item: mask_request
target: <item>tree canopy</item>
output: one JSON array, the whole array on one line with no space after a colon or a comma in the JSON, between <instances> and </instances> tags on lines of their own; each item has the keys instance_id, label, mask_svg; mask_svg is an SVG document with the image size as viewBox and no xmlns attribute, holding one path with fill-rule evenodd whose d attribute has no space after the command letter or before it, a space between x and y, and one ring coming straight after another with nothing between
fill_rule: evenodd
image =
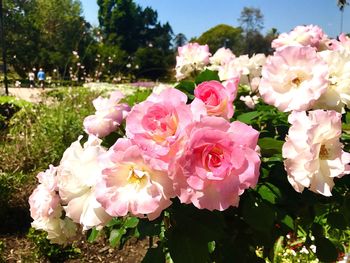
<instances>
[{"instance_id":1,"label":"tree canopy","mask_svg":"<svg viewBox=\"0 0 350 263\"><path fill-rule=\"evenodd\" d=\"M211 53L215 53L217 49L225 46L230 49L237 53L241 53L241 43L240 41L242 37L242 29L233 27L225 24L220 24L216 26L203 33L199 38L195 39L198 43L203 44L208 44L210 48Z\"/></svg>"},{"instance_id":2,"label":"tree canopy","mask_svg":"<svg viewBox=\"0 0 350 263\"><path fill-rule=\"evenodd\" d=\"M135 69L134 72L137 76L144 77L157 78L167 71L158 68L168 68L172 63L173 52L171 49L171 43L173 36L173 32L169 23L161 24L158 20L158 13L150 7L142 8L131 0L97 0L99 8L98 17L104 41L104 46L117 46L128 53L130 57L130 69Z\"/></svg>"},{"instance_id":3,"label":"tree canopy","mask_svg":"<svg viewBox=\"0 0 350 263\"><path fill-rule=\"evenodd\" d=\"M259 32L264 26L264 20L263 22L264 17L260 9L259 8L249 7L244 7L242 11L238 20L245 33L252 32Z\"/></svg>"},{"instance_id":4,"label":"tree canopy","mask_svg":"<svg viewBox=\"0 0 350 263\"><path fill-rule=\"evenodd\" d=\"M10 63L20 75L25 76L26 72L34 67L45 67L46 70L58 69L63 74L66 70L67 65L69 64L72 53L75 50L84 49L87 45L81 43L92 41L89 32L90 26L82 16L81 2L77 0L34 0L30 1L12 0L4 0L5 26L5 37L7 45L7 50ZM80 50L83 55L85 50Z\"/></svg>"}]
</instances>

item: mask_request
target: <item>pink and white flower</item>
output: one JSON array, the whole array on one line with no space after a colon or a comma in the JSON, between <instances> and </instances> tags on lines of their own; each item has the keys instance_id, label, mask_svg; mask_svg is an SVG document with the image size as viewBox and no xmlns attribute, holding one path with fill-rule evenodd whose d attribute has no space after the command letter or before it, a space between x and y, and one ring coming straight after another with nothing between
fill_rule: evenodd
<instances>
[{"instance_id":1,"label":"pink and white flower","mask_svg":"<svg viewBox=\"0 0 350 263\"><path fill-rule=\"evenodd\" d=\"M247 85L251 87L252 92L256 92L256 83L257 79L260 79L262 66L265 64L266 58L265 54L254 54L250 59L248 55L242 55L233 59L232 59L218 68L218 72L220 80L227 80L239 77L240 79L239 84L243 85Z\"/></svg>"},{"instance_id":2,"label":"pink and white flower","mask_svg":"<svg viewBox=\"0 0 350 263\"><path fill-rule=\"evenodd\" d=\"M178 55L176 58L176 68L175 66L176 74L176 79L179 80L183 79L191 75L192 72L199 71L203 70L205 66L209 63L209 58L211 54L210 54L208 45L200 45L197 43L190 43L178 48Z\"/></svg>"},{"instance_id":3,"label":"pink and white flower","mask_svg":"<svg viewBox=\"0 0 350 263\"><path fill-rule=\"evenodd\" d=\"M218 66L224 65L236 57L232 52L230 49L222 47L217 50L213 56L209 58L211 64L210 69L213 70L217 70L218 68Z\"/></svg>"},{"instance_id":4,"label":"pink and white flower","mask_svg":"<svg viewBox=\"0 0 350 263\"><path fill-rule=\"evenodd\" d=\"M176 158L172 160L169 170L170 175L173 180L176 194L182 203L193 203L197 208L222 211L231 206L238 206L239 201L239 197L247 188L255 186L258 180L259 174L260 159L256 150L259 133L251 127L238 121L231 123L220 117L203 117L200 121L192 124L185 130L184 145Z\"/></svg>"},{"instance_id":5,"label":"pink and white flower","mask_svg":"<svg viewBox=\"0 0 350 263\"><path fill-rule=\"evenodd\" d=\"M333 179L350 173L350 167L348 164L350 161L350 154L342 150L342 144L339 140L341 135L341 114L334 111L314 110L316 111L310 111L308 115L304 112L292 112L289 117L289 121L292 125L290 128L286 141L282 149L282 154L285 159L284 163L288 176L288 180L297 192L302 192L304 188L308 188L312 191L327 196L332 196L331 191L334 185Z\"/></svg>"},{"instance_id":6,"label":"pink and white flower","mask_svg":"<svg viewBox=\"0 0 350 263\"><path fill-rule=\"evenodd\" d=\"M96 187L96 197L108 214L112 216L125 216L129 213L135 216L140 217L147 216L149 220L153 220L159 216L161 212L171 204L170 198L174 197L172 183L166 172L154 169L147 160L143 157L142 153L137 145L133 145L131 141L127 139L119 139L114 146L110 149L108 154L110 161L109 167L103 170L103 178Z\"/></svg>"},{"instance_id":7,"label":"pink and white flower","mask_svg":"<svg viewBox=\"0 0 350 263\"><path fill-rule=\"evenodd\" d=\"M213 80L211 81L206 81L201 83L195 88L194 92L195 98L192 103L192 108L199 103L203 104L203 102L207 112L207 115L212 116L220 116L226 119L229 119L233 116L234 110L233 102L237 94L239 78L234 80L228 81L225 82L225 86L218 81Z\"/></svg>"},{"instance_id":8,"label":"pink and white flower","mask_svg":"<svg viewBox=\"0 0 350 263\"><path fill-rule=\"evenodd\" d=\"M344 33L343 33L338 36L338 40L336 39L329 39L326 43L328 50L335 50L333 51L345 50L346 52L350 52L350 38Z\"/></svg>"},{"instance_id":9,"label":"pink and white flower","mask_svg":"<svg viewBox=\"0 0 350 263\"><path fill-rule=\"evenodd\" d=\"M348 52L350 52L350 39L346 34L342 33L343 34L340 34L338 38L339 38L339 40L340 46Z\"/></svg>"},{"instance_id":10,"label":"pink and white flower","mask_svg":"<svg viewBox=\"0 0 350 263\"><path fill-rule=\"evenodd\" d=\"M259 97L255 95L251 96L247 95L248 96L240 96L240 98L239 99L244 102L247 107L251 109L254 109L256 105L259 101Z\"/></svg>"},{"instance_id":11,"label":"pink and white flower","mask_svg":"<svg viewBox=\"0 0 350 263\"><path fill-rule=\"evenodd\" d=\"M82 224L84 230L89 229L95 226L102 227L110 218L110 217L96 200L95 195L95 187L98 181L101 179L103 166L99 159L107 151L100 145L102 141L92 135L82 148L80 143L81 137L68 148L64 153L59 167L57 180L58 182L59 193L63 203L67 216L71 218L74 222Z\"/></svg>"},{"instance_id":12,"label":"pink and white flower","mask_svg":"<svg viewBox=\"0 0 350 263\"><path fill-rule=\"evenodd\" d=\"M319 53L323 60L328 64L329 70L329 84L326 91L317 101L314 107L315 108L333 110L343 113L345 112L345 106L349 108L350 102L350 53L343 49L339 49L341 50L329 51L331 50L323 51Z\"/></svg>"},{"instance_id":13,"label":"pink and white flower","mask_svg":"<svg viewBox=\"0 0 350 263\"><path fill-rule=\"evenodd\" d=\"M268 57L265 65L262 70L262 78L259 85L259 91L263 100L267 103L275 106L281 111L287 112L294 110L308 110L314 105L315 101L319 99L322 94L326 92L328 85L328 66L319 56L314 48L301 46L289 46L278 50L272 56Z\"/></svg>"},{"instance_id":14,"label":"pink and white flower","mask_svg":"<svg viewBox=\"0 0 350 263\"><path fill-rule=\"evenodd\" d=\"M327 49L325 42L329 41L327 36L320 27L313 25L308 25L306 26L299 26L295 27L292 31L288 33L284 33L280 34L278 38L272 41L272 48L276 49L287 46L307 46L312 47L318 50L323 50Z\"/></svg>"},{"instance_id":15,"label":"pink and white flower","mask_svg":"<svg viewBox=\"0 0 350 263\"><path fill-rule=\"evenodd\" d=\"M117 129L130 110L130 108L127 104L123 103L119 103L124 96L120 91L114 91L108 99L100 97L96 98L93 102L93 104L96 110L95 114L90 116L86 117L83 124L86 132L90 135L94 135L98 137L104 137Z\"/></svg>"},{"instance_id":16,"label":"pink and white flower","mask_svg":"<svg viewBox=\"0 0 350 263\"><path fill-rule=\"evenodd\" d=\"M53 192L58 190L57 181L57 167L52 166L54 165L49 165L49 169L48 169L44 172L40 172L37 176L39 183L43 184L47 189Z\"/></svg>"},{"instance_id":17,"label":"pink and white flower","mask_svg":"<svg viewBox=\"0 0 350 263\"><path fill-rule=\"evenodd\" d=\"M56 175L57 171L57 167L51 166L44 172L39 173L37 177L40 183L29 198L30 210L31 216L34 220L31 224L34 229L46 231L48 233L47 238L53 243L65 245L75 237L77 228L75 224L69 218L61 219L63 209L61 205L61 201L60 197L57 193L57 179Z\"/></svg>"},{"instance_id":18,"label":"pink and white flower","mask_svg":"<svg viewBox=\"0 0 350 263\"><path fill-rule=\"evenodd\" d=\"M43 184L39 184L33 192L29 198L30 209L31 217L35 220L46 219L50 217L54 217L58 207L60 207L60 198L55 191L52 191L44 185Z\"/></svg>"},{"instance_id":19,"label":"pink and white flower","mask_svg":"<svg viewBox=\"0 0 350 263\"><path fill-rule=\"evenodd\" d=\"M242 75L248 75L249 73L249 67L248 69L249 61L249 56L247 55L243 55L232 59L218 68L218 74L221 81L229 80L230 79L241 78Z\"/></svg>"}]
</instances>

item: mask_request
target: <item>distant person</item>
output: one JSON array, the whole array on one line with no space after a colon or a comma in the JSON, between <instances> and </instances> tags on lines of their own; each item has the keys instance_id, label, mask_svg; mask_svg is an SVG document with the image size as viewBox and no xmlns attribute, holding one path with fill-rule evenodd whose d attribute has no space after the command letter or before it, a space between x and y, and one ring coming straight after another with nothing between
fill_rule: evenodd
<instances>
[{"instance_id":1,"label":"distant person","mask_svg":"<svg viewBox=\"0 0 350 263\"><path fill-rule=\"evenodd\" d=\"M31 88L35 87L35 81L34 83L35 77L34 71L33 73L31 70L31 73L30 71L28 75L30 87Z\"/></svg>"},{"instance_id":2,"label":"distant person","mask_svg":"<svg viewBox=\"0 0 350 263\"><path fill-rule=\"evenodd\" d=\"M45 73L42 68L40 68L37 74L37 79L38 77L40 87L44 90L45 89L44 84L45 86L45 81L46 77Z\"/></svg>"},{"instance_id":3,"label":"distant person","mask_svg":"<svg viewBox=\"0 0 350 263\"><path fill-rule=\"evenodd\" d=\"M17 88L21 88L21 82L17 80L15 83L15 87Z\"/></svg>"}]
</instances>

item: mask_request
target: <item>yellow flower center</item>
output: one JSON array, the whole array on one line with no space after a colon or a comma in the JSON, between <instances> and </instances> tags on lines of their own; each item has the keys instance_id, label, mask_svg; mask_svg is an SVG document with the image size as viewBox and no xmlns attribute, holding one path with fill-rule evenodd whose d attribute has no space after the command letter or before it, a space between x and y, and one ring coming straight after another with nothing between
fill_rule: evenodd
<instances>
[{"instance_id":1,"label":"yellow flower center","mask_svg":"<svg viewBox=\"0 0 350 263\"><path fill-rule=\"evenodd\" d=\"M141 185L146 182L147 179L149 175L146 171L142 170L135 169L134 167L131 167L129 171L128 178L128 182L132 184Z\"/></svg>"},{"instance_id":2,"label":"yellow flower center","mask_svg":"<svg viewBox=\"0 0 350 263\"><path fill-rule=\"evenodd\" d=\"M302 82L300 78L298 77L297 77L293 79L292 82L294 84L297 86L299 86L301 83Z\"/></svg>"},{"instance_id":3,"label":"yellow flower center","mask_svg":"<svg viewBox=\"0 0 350 263\"><path fill-rule=\"evenodd\" d=\"M320 151L319 153L319 157L322 161L323 160L329 159L329 152L325 145L321 145Z\"/></svg>"}]
</instances>

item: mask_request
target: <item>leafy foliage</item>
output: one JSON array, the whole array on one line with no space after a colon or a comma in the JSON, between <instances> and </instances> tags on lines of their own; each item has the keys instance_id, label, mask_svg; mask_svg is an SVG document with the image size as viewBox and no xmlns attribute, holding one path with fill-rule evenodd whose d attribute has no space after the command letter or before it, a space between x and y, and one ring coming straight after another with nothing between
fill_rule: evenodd
<instances>
[{"instance_id":1,"label":"leafy foliage","mask_svg":"<svg viewBox=\"0 0 350 263\"><path fill-rule=\"evenodd\" d=\"M48 259L51 262L64 262L69 259L73 259L79 257L81 253L80 249L75 247L72 245L65 247L55 244L50 244L46 237L47 234L44 232L36 230L31 227L26 237L33 242L36 246L36 250L34 253L37 259L44 257Z\"/></svg>"}]
</instances>

